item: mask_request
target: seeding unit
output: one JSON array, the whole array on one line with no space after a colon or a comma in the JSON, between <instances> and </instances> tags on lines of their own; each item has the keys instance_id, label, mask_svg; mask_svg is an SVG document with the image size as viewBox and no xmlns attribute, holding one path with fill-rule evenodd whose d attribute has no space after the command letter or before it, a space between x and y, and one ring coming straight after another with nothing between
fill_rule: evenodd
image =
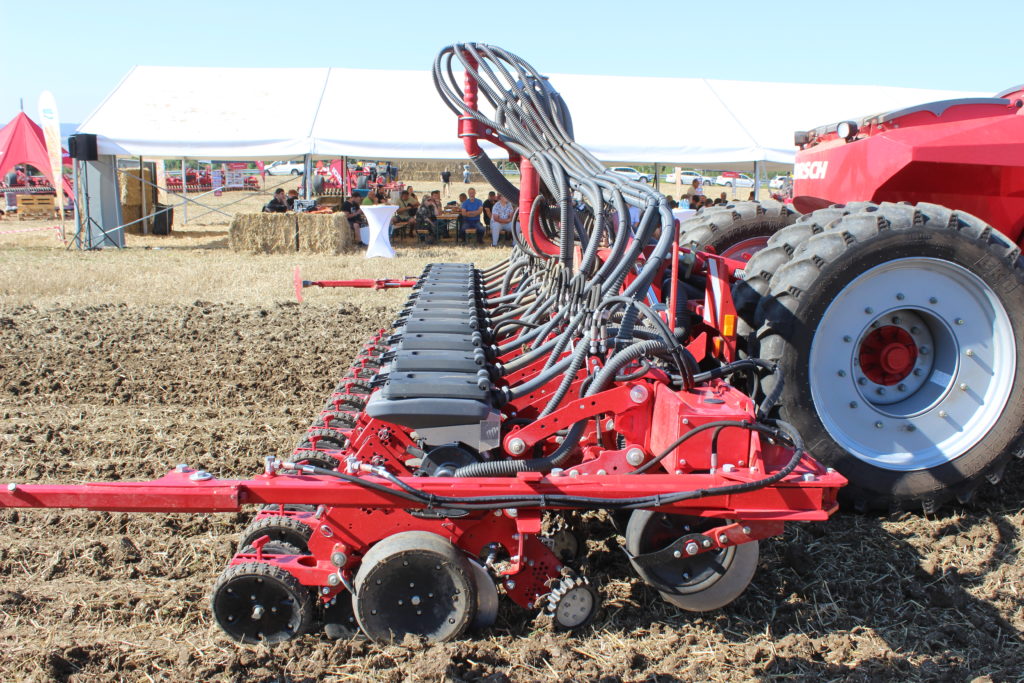
<instances>
[{"instance_id":1,"label":"seeding unit","mask_svg":"<svg viewBox=\"0 0 1024 683\"><path fill-rule=\"evenodd\" d=\"M845 479L809 457L795 428L770 416L781 385L755 404L761 382L780 373L776 365L738 355L731 289L744 262L680 248L667 200L648 187L609 172L573 139L567 107L545 78L522 60L498 48L472 43L445 48L435 62L434 79L445 102L459 118L459 133L478 168L497 190L518 202L521 231L510 259L488 270L457 263L432 264L414 281L370 281L365 286L411 286L411 294L391 330L378 332L363 348L290 458L265 458L265 472L247 481L225 481L183 465L157 481L99 483L80 486L10 484L0 495L0 507L77 507L97 510L222 512L262 506L242 536L238 551L212 590L212 612L223 630L238 641L282 641L321 625L343 629L357 626L374 640L400 640L408 633L438 642L495 621L499 589L522 607L544 607L559 628L577 628L590 622L600 604L593 584L572 567L585 548L572 530L573 511L607 509L625 536L625 550L638 575L675 606L698 611L720 608L740 595L753 577L760 540L780 533L786 521L827 520ZM478 145L481 138L505 148L521 170L521 187L511 186ZM632 206L642 211L638 227L618 222ZM453 59L466 71L464 90L455 81ZM299 283L326 287L346 282Z\"/></svg>"}]
</instances>

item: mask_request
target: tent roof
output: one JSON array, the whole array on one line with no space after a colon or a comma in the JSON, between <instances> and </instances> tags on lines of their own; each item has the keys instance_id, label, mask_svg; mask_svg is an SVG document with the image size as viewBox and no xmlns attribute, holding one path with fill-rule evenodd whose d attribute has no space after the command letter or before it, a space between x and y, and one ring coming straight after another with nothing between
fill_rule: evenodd
<instances>
[{"instance_id":1,"label":"tent roof","mask_svg":"<svg viewBox=\"0 0 1024 683\"><path fill-rule=\"evenodd\" d=\"M50 181L51 186L55 185L49 157L42 129L23 112L19 112L9 123L0 130L0 178L18 164L31 164ZM73 194L70 181L65 175L63 179L65 191L69 196Z\"/></svg>"},{"instance_id":2,"label":"tent roof","mask_svg":"<svg viewBox=\"0 0 1024 683\"><path fill-rule=\"evenodd\" d=\"M78 130L99 135L99 153L169 158L284 159L304 156L409 159L460 159L466 156L457 135L457 121L435 92L430 72L329 68L137 67L132 69ZM757 161L791 165L794 154L792 131L936 100L975 96L979 93L870 86L824 85L695 79L554 74L549 77L572 111L576 140L606 162L662 163L721 169Z\"/></svg>"}]
</instances>

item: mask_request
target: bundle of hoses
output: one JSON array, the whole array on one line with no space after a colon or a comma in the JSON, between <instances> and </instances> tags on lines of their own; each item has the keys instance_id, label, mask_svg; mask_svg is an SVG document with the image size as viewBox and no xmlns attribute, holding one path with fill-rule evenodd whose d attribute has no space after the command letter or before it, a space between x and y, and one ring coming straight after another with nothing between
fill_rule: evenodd
<instances>
[{"instance_id":1,"label":"bundle of hoses","mask_svg":"<svg viewBox=\"0 0 1024 683\"><path fill-rule=\"evenodd\" d=\"M666 198L647 186L610 171L574 140L571 118L563 100L545 78L525 61L501 48L478 43L461 43L444 48L434 62L433 82L446 105L459 117L472 117L507 150L533 165L541 184L522 231L536 230L557 247L557 255L535 250L536 241L517 234L510 258L482 274L499 354L521 353L501 369L507 374L545 358L543 370L529 381L509 389L511 397L523 396L561 376L562 380L541 413L546 416L558 408L589 357L600 356L602 369L586 387L586 395L594 395L622 377L639 377L652 366L663 367L684 389L693 386L694 363L673 332L644 301L658 272L671 255L673 217ZM478 463L459 469L456 476L508 475L527 470L547 471L565 461L584 433L583 421L573 426L557 449L547 457ZM482 150L471 157L475 165L496 190L516 202L521 195ZM467 105L455 71L465 72L476 83L477 106ZM629 209L635 209L640 217L634 229ZM577 245L582 249L578 264L573 260ZM608 248L603 258L598 260L599 247ZM639 368L622 374L632 364Z\"/></svg>"}]
</instances>

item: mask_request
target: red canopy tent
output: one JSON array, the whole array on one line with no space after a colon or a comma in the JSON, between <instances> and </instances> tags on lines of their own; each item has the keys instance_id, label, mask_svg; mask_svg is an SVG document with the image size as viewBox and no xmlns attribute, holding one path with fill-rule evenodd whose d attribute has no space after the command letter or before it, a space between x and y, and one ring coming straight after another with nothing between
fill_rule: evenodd
<instances>
[{"instance_id":1,"label":"red canopy tent","mask_svg":"<svg viewBox=\"0 0 1024 683\"><path fill-rule=\"evenodd\" d=\"M55 186L42 129L23 112L19 112L4 128L0 129L0 178L18 164L31 164L50 180L51 186ZM70 197L74 195L71 180L65 175L63 179L64 193ZM62 157L68 156L62 150Z\"/></svg>"}]
</instances>

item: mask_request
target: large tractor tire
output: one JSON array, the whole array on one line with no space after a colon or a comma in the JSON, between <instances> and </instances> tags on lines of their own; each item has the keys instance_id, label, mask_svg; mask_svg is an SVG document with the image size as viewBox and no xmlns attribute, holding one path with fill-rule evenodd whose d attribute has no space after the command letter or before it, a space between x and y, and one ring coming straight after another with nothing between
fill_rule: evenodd
<instances>
[{"instance_id":1,"label":"large tractor tire","mask_svg":"<svg viewBox=\"0 0 1024 683\"><path fill-rule=\"evenodd\" d=\"M764 248L772 235L794 222L800 215L790 205L770 200L762 202L740 201L702 209L680 225L680 245L687 247L694 247L700 250L713 249L717 254L740 260L747 261L758 251Z\"/></svg>"},{"instance_id":2,"label":"large tractor tire","mask_svg":"<svg viewBox=\"0 0 1024 683\"><path fill-rule=\"evenodd\" d=\"M974 216L932 204L864 204L826 208L808 215L788 230L801 233L793 239L791 258L766 278L770 286L754 313L760 357L780 363L784 382L780 404L782 416L801 431L810 453L850 479L842 495L857 508L923 508L927 513L953 497L965 503L983 479L997 481L1024 428L1024 344L1024 261L1016 244ZM775 384L768 380L764 391L771 392Z\"/></svg>"}]
</instances>

